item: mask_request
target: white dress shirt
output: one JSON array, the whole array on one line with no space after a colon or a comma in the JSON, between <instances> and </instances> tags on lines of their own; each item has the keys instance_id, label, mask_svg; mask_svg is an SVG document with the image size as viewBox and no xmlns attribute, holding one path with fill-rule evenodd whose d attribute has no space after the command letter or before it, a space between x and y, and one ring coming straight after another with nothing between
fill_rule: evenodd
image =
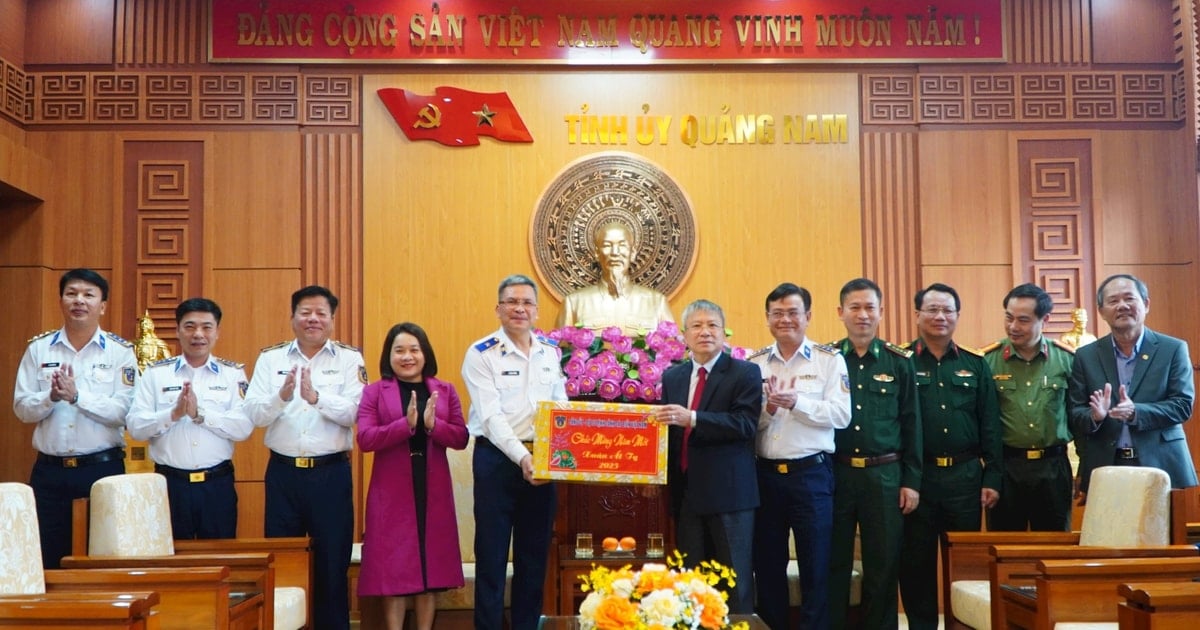
<instances>
[{"instance_id":1,"label":"white dress shirt","mask_svg":"<svg viewBox=\"0 0 1200 630\"><path fill-rule=\"evenodd\" d=\"M765 395L758 426L757 455L770 459L795 459L810 456L820 452L833 453L835 449L835 429L844 429L850 424L851 412L848 372L845 361L836 349L816 344L806 337L791 358L785 361L779 354L776 343L751 357L751 361L759 365L765 383L774 375L777 380L777 389L784 391L794 390L798 395L793 409L778 408L773 415L768 413Z\"/></svg>"},{"instance_id":2,"label":"white dress shirt","mask_svg":"<svg viewBox=\"0 0 1200 630\"><path fill-rule=\"evenodd\" d=\"M310 359L301 352L296 340L264 349L257 360L245 401L245 409L255 426L267 427L264 443L271 450L289 457L313 457L349 451L353 448L353 430L358 407L367 378L362 352L352 346L330 341ZM297 369L295 390L291 401L280 400L279 391L293 366L308 367L318 398L316 405L309 405L300 395L300 375Z\"/></svg>"},{"instance_id":3,"label":"white dress shirt","mask_svg":"<svg viewBox=\"0 0 1200 630\"><path fill-rule=\"evenodd\" d=\"M210 468L232 458L235 442L248 438L255 427L244 410L244 397L248 384L242 365L213 357L199 368L193 368L182 355L160 361L148 367L139 379L127 422L127 427L132 438L150 441L150 456L156 463L185 470ZM204 421L198 424L193 417L185 415L176 421L170 418L185 382L190 382L197 399L197 411Z\"/></svg>"},{"instance_id":4,"label":"white dress shirt","mask_svg":"<svg viewBox=\"0 0 1200 630\"><path fill-rule=\"evenodd\" d=\"M475 343L468 349L463 362L462 373L471 401L468 417L468 429L472 436L485 437L517 465L530 451L521 443L534 440L534 416L538 401L566 401L565 380L560 363L560 350L553 342L535 335L529 356L522 353L501 329Z\"/></svg>"},{"instance_id":5,"label":"white dress shirt","mask_svg":"<svg viewBox=\"0 0 1200 630\"><path fill-rule=\"evenodd\" d=\"M98 329L90 340L79 350L70 346L65 328L35 337L29 344L19 365L16 381L13 407L16 416L24 423L36 424L32 444L40 453L65 457L85 455L124 445L123 433L126 415L130 407L137 370L131 343L111 333ZM55 402L50 399L52 374L66 364L73 367L78 399L75 404L64 400Z\"/></svg>"}]
</instances>

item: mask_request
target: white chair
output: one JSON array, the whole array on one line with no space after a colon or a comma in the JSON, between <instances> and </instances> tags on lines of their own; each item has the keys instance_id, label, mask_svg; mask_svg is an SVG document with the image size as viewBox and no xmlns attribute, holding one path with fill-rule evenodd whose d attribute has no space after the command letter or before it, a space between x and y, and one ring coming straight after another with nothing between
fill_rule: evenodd
<instances>
[{"instance_id":1,"label":"white chair","mask_svg":"<svg viewBox=\"0 0 1200 630\"><path fill-rule=\"evenodd\" d=\"M0 626L54 625L60 627L147 628L151 611L160 599L154 592L120 592L125 583L102 587L110 576L106 573L88 574L75 571L43 571L38 522L33 491L28 485L17 483L0 483ZM59 592L55 590L60 583L80 583L89 579L97 590L90 592ZM145 590L146 581L142 580L140 590ZM53 592L47 593L48 584Z\"/></svg>"},{"instance_id":2,"label":"white chair","mask_svg":"<svg viewBox=\"0 0 1200 630\"><path fill-rule=\"evenodd\" d=\"M1002 584L1032 584L1037 572L1036 561L1046 559L1067 559L1196 555L1196 549L1181 545L1171 546L1172 520L1170 478L1165 472L1152 468L1128 467L1101 467L1093 472L1081 531L1077 533L1061 532L957 532L949 534L943 551L944 563L943 571L947 628L968 627L983 630L1005 627L1004 610L1000 602L999 589ZM987 560L988 579L981 579L981 564Z\"/></svg>"},{"instance_id":3,"label":"white chair","mask_svg":"<svg viewBox=\"0 0 1200 630\"><path fill-rule=\"evenodd\" d=\"M235 590L256 591L262 594L262 627L280 630L295 630L305 625L304 592L299 589L286 589L277 593L274 584L273 556L269 553L177 553L172 533L165 478L155 472L111 476L100 479L93 485L90 496L87 535L87 555L64 557L64 565L80 568L157 566L174 567L213 565L229 567L231 588ZM259 614L252 605L243 610L231 609L230 616Z\"/></svg>"}]
</instances>

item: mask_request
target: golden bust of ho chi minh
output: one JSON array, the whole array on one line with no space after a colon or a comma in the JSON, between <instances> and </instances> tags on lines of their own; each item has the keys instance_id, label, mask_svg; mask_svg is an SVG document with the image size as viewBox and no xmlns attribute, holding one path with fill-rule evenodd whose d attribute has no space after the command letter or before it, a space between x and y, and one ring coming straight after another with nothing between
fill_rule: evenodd
<instances>
[{"instance_id":1,"label":"golden bust of ho chi minh","mask_svg":"<svg viewBox=\"0 0 1200 630\"><path fill-rule=\"evenodd\" d=\"M1071 330L1060 335L1059 341L1075 349L1095 341L1097 338L1086 330L1088 319L1088 314L1086 309L1082 308L1077 308L1072 311L1072 318L1073 326Z\"/></svg>"},{"instance_id":2,"label":"golden bust of ho chi minh","mask_svg":"<svg viewBox=\"0 0 1200 630\"><path fill-rule=\"evenodd\" d=\"M667 299L660 291L635 284L630 277L631 265L636 253L628 228L620 222L609 222L598 226L593 239L594 251L601 270L600 283L567 294L558 322L558 326L575 325L599 330L612 326L620 327L626 335L652 330L662 321L674 321Z\"/></svg>"},{"instance_id":3,"label":"golden bust of ho chi minh","mask_svg":"<svg viewBox=\"0 0 1200 630\"><path fill-rule=\"evenodd\" d=\"M155 326L147 311L138 321L138 336L133 340L135 354L138 365L139 371L143 371L148 366L156 361L171 357L171 352L165 341L158 337L155 332Z\"/></svg>"}]
</instances>

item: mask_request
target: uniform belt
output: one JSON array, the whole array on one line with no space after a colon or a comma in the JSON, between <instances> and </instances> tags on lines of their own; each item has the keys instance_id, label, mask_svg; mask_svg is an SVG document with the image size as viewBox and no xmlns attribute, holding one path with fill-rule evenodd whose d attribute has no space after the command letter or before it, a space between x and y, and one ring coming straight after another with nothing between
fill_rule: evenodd
<instances>
[{"instance_id":1,"label":"uniform belt","mask_svg":"<svg viewBox=\"0 0 1200 630\"><path fill-rule=\"evenodd\" d=\"M979 452L975 448L955 454L940 456L926 456L925 461L929 464L939 468L947 468L970 461L975 461L979 459Z\"/></svg>"},{"instance_id":2,"label":"uniform belt","mask_svg":"<svg viewBox=\"0 0 1200 630\"><path fill-rule=\"evenodd\" d=\"M825 461L825 453L820 452L803 458L785 459L777 459L759 458L757 461L760 468L773 471L782 474L803 470L820 464Z\"/></svg>"},{"instance_id":3,"label":"uniform belt","mask_svg":"<svg viewBox=\"0 0 1200 630\"><path fill-rule=\"evenodd\" d=\"M271 450L271 459L275 461L299 468L305 469L318 467L323 465L348 461L349 457L347 452L341 452L318 456L308 457L290 457Z\"/></svg>"},{"instance_id":4,"label":"uniform belt","mask_svg":"<svg viewBox=\"0 0 1200 630\"><path fill-rule=\"evenodd\" d=\"M1006 445L1003 448L1005 458L1012 458L1028 460L1036 460L1066 454L1066 444L1058 444L1041 448L1032 448L1028 449L1011 447Z\"/></svg>"},{"instance_id":5,"label":"uniform belt","mask_svg":"<svg viewBox=\"0 0 1200 630\"><path fill-rule=\"evenodd\" d=\"M235 471L231 461L227 460L212 467L203 469L191 470L181 469L161 464L155 464L155 472L164 475L188 480L191 483L202 483L209 480L225 476L230 475Z\"/></svg>"},{"instance_id":6,"label":"uniform belt","mask_svg":"<svg viewBox=\"0 0 1200 630\"><path fill-rule=\"evenodd\" d=\"M872 467L897 462L901 460L901 453L896 452L875 456L869 456L861 457L838 454L835 456L837 462L856 468L863 468Z\"/></svg>"},{"instance_id":7,"label":"uniform belt","mask_svg":"<svg viewBox=\"0 0 1200 630\"><path fill-rule=\"evenodd\" d=\"M111 461L124 459L125 455L124 450L120 447L113 447L108 449L85 455L64 457L44 454L39 452L36 459L38 463L60 466L64 468L74 468L102 463Z\"/></svg>"},{"instance_id":8,"label":"uniform belt","mask_svg":"<svg viewBox=\"0 0 1200 630\"><path fill-rule=\"evenodd\" d=\"M1129 460L1138 459L1138 455L1136 447L1117 447L1115 453L1116 459L1123 460Z\"/></svg>"}]
</instances>

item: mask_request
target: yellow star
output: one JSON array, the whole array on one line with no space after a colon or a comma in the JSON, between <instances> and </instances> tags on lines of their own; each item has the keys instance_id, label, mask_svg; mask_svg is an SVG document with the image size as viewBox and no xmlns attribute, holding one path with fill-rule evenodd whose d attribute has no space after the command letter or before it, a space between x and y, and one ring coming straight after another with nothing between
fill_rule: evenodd
<instances>
[{"instance_id":1,"label":"yellow star","mask_svg":"<svg viewBox=\"0 0 1200 630\"><path fill-rule=\"evenodd\" d=\"M477 126L481 125L494 126L492 120L492 119L496 112L491 111L487 104L483 104L482 110L471 112L478 118L477 122Z\"/></svg>"}]
</instances>

